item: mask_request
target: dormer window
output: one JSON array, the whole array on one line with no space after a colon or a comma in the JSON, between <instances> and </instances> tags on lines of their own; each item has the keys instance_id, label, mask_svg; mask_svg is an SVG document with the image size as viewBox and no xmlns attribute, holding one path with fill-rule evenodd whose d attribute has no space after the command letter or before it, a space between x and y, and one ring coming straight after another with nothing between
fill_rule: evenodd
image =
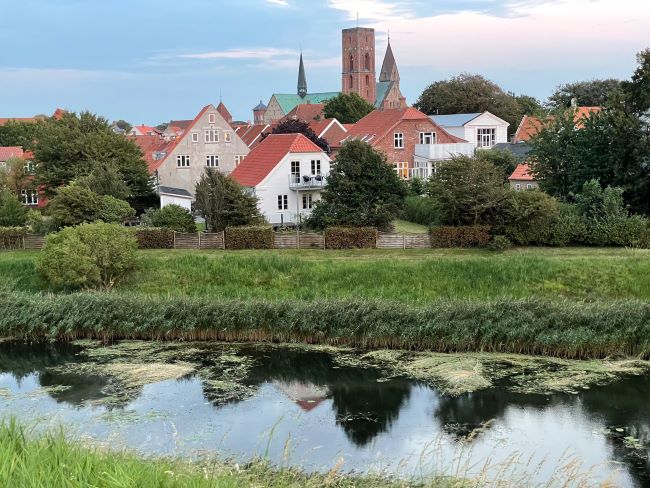
<instances>
[{"instance_id":1,"label":"dormer window","mask_svg":"<svg viewBox=\"0 0 650 488\"><path fill-rule=\"evenodd\" d=\"M428 145L435 144L436 136L437 135L433 132L420 132L419 137L419 144L424 145Z\"/></svg>"},{"instance_id":2,"label":"dormer window","mask_svg":"<svg viewBox=\"0 0 650 488\"><path fill-rule=\"evenodd\" d=\"M208 120L210 124L215 124L216 122L216 114L212 113L211 112L208 116Z\"/></svg>"},{"instance_id":3,"label":"dormer window","mask_svg":"<svg viewBox=\"0 0 650 488\"><path fill-rule=\"evenodd\" d=\"M481 128L477 130L477 146L480 148L490 148L495 145L496 141L496 128Z\"/></svg>"}]
</instances>

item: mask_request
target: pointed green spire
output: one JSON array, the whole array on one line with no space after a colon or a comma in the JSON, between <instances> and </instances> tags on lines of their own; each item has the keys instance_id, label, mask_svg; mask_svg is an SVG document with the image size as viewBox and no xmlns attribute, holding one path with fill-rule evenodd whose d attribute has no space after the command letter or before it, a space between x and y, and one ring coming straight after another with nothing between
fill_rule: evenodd
<instances>
[{"instance_id":1,"label":"pointed green spire","mask_svg":"<svg viewBox=\"0 0 650 488\"><path fill-rule=\"evenodd\" d=\"M299 70L298 85L297 84L298 91L298 95L303 99L307 94L307 85L305 72L303 58L301 51L300 58Z\"/></svg>"}]
</instances>

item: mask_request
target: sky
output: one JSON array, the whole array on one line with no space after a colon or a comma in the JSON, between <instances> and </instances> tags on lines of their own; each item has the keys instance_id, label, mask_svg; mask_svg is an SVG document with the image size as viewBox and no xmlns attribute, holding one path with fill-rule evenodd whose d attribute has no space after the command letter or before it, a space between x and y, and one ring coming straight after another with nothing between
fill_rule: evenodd
<instances>
[{"instance_id":1,"label":"sky","mask_svg":"<svg viewBox=\"0 0 650 488\"><path fill-rule=\"evenodd\" d=\"M0 117L24 117L51 113L58 107L74 111L90 110L111 120L124 119L134 124L157 124L168 120L193 118L205 104L223 101L237 120L252 120L252 108L261 100L267 103L272 93L296 93L299 51L304 53L309 92L340 91L341 79L341 29L357 25L377 29L377 67L381 65L388 34L397 60L404 95L411 104L430 83L464 72L480 73L509 91L546 99L558 84L596 78L629 78L636 66L635 54L650 46L650 0L237 0L0 0L0 97Z\"/></svg>"}]
</instances>

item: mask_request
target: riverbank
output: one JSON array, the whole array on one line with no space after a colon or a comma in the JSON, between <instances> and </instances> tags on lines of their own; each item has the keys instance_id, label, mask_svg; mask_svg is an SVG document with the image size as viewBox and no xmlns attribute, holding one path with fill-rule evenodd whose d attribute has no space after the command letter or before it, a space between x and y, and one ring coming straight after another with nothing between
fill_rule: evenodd
<instances>
[{"instance_id":1,"label":"riverbank","mask_svg":"<svg viewBox=\"0 0 650 488\"><path fill-rule=\"evenodd\" d=\"M131 296L169 296L218 297L222 299L260 300L377 299L423 305L439 299L463 299L483 301L507 298L520 300L533 297L551 300L572 300L597 302L626 299L650 300L650 250L564 248L560 249L522 248L499 253L482 250L364 250L342 251L303 250L227 251L190 251L172 250L139 252L140 268L129 280L119 285L114 292ZM48 290L34 269L39 252L17 251L0 253L0 289L36 293Z\"/></svg>"}]
</instances>

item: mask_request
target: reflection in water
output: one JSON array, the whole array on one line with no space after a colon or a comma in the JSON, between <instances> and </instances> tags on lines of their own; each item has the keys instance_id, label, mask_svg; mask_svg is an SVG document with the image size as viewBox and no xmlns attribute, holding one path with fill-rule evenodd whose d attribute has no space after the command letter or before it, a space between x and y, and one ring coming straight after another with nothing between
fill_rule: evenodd
<instances>
[{"instance_id":1,"label":"reflection in water","mask_svg":"<svg viewBox=\"0 0 650 488\"><path fill-rule=\"evenodd\" d=\"M555 457L572 448L595 464L604 463L603 476L609 474L608 460L624 462L627 470L619 482L620 486L649 486L650 424L650 377L631 378L609 386L589 389L579 394L536 395L513 393L501 387L455 397L442 396L434 389L402 379L383 380L376 370L338 365L328 353L255 346L237 346L237 355L251 361L241 381L257 393L243 400L217 401L211 391L199 377L144 386L123 401L123 407L110 411L96 403L107 395L107 378L59 368L65 364L86 362L75 346L0 343L0 391L9 389L9 394L0 396L0 412L30 418L60 416L63 421L80 427L81 433L151 453L192 455L196 451L220 450L243 460L256 454L260 438L283 417L278 429L278 447L271 447L271 459L282 460L284 440L289 437L300 443L301 465L321 470L343 455L349 468L361 471L372 469L379 453L397 466L408 456L416 456L428 444L441 436L448 441L436 456L451 460L458 445L470 443L475 452L475 464L497 452L501 460L515 452L534 455L541 445L557 450ZM215 359L227 349L214 345L183 355L181 360L204 364L217 378L226 371ZM26 397L30 389L47 388L47 396ZM232 354L233 345L226 352Z\"/></svg>"}]
</instances>

